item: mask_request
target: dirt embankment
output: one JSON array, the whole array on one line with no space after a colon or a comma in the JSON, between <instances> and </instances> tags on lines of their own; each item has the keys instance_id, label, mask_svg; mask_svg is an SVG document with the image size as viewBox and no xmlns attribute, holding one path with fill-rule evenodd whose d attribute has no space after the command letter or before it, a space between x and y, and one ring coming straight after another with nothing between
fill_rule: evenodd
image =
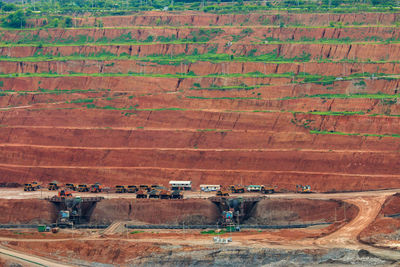
<instances>
[{"instance_id":1,"label":"dirt embankment","mask_svg":"<svg viewBox=\"0 0 400 267\"><path fill-rule=\"evenodd\" d=\"M0 224L26 224L49 223L53 222L57 219L56 209L54 205L48 201L35 199L23 200L14 200L2 199L0 202L0 207L1 213L0 220Z\"/></svg>"},{"instance_id":2,"label":"dirt embankment","mask_svg":"<svg viewBox=\"0 0 400 267\"><path fill-rule=\"evenodd\" d=\"M388 247L399 250L400 233L399 235L400 223L400 193L395 194L395 195L388 197L383 205L381 210L374 222L365 229L360 235L360 239L364 242L384 247Z\"/></svg>"},{"instance_id":3,"label":"dirt embankment","mask_svg":"<svg viewBox=\"0 0 400 267\"><path fill-rule=\"evenodd\" d=\"M205 54L217 47L216 53L240 56L248 56L252 54L255 56L269 54L278 57L286 58L290 60L297 58L308 56L312 59L328 59L337 61L345 59L354 60L356 59L366 61L370 60L377 61L396 61L400 60L400 44L393 43L391 44L313 44L291 43L283 44L234 44L230 47L214 44L159 44L137 45L115 45L83 46L43 47L44 48L32 47L0 47L0 55L10 57L31 57L39 55L56 56L77 56L81 55L88 56L105 56L109 55L120 56L132 56L145 57L151 55L164 55L171 56L183 54Z\"/></svg>"},{"instance_id":4,"label":"dirt embankment","mask_svg":"<svg viewBox=\"0 0 400 267\"><path fill-rule=\"evenodd\" d=\"M149 224L212 224L217 220L219 213L217 206L208 200L202 199L165 200L141 199L112 199L99 202L94 209L90 222L94 224L108 224L118 220L134 220Z\"/></svg>"},{"instance_id":5,"label":"dirt embankment","mask_svg":"<svg viewBox=\"0 0 400 267\"><path fill-rule=\"evenodd\" d=\"M92 26L97 25L101 22L104 27L117 27L123 25L127 26L131 25L174 26L192 25L197 26L222 25L275 25L279 26L281 22L286 24L307 25L311 26L324 25L329 25L330 21L339 22L343 25L350 25L354 23L361 24L371 24L392 25L398 20L399 14L395 13L353 13L346 14L310 13L303 14L287 13L281 12L280 14L266 13L260 13L256 12L249 14L213 14L190 11L180 12L162 12L152 11L150 12L142 12L135 15L124 16L94 17L76 18L73 22L73 26ZM42 26L44 19L37 19L29 21L33 26Z\"/></svg>"},{"instance_id":6,"label":"dirt embankment","mask_svg":"<svg viewBox=\"0 0 400 267\"><path fill-rule=\"evenodd\" d=\"M352 220L358 213L358 209L353 205L341 201L327 200L294 199L292 200L274 199L266 199L257 203L252 212L251 217L247 222L251 223L279 225L313 223L326 222L347 222Z\"/></svg>"},{"instance_id":7,"label":"dirt embankment","mask_svg":"<svg viewBox=\"0 0 400 267\"><path fill-rule=\"evenodd\" d=\"M10 31L4 30L0 40L4 42L14 42L22 44L56 42L60 45L64 43L67 45L77 42L82 43L86 41L96 44L95 42L102 43L109 41L117 43L132 42L165 42L177 40L198 42L196 41L207 40L214 43L220 43L224 44L229 40L242 43L256 42L285 41L304 41L327 40L335 42L346 41L359 41L363 42L374 41L396 40L400 36L400 32L398 28L374 27L361 27L357 26L342 28L302 28L302 26L294 28L280 28L265 26L263 27L250 25L247 27L225 27L217 28L213 27L191 28L180 27L174 28L142 28L138 29L134 28L129 29L113 28L97 28L81 29L77 28L69 29L54 28L48 29L41 29L29 31L22 31L14 30Z\"/></svg>"}]
</instances>

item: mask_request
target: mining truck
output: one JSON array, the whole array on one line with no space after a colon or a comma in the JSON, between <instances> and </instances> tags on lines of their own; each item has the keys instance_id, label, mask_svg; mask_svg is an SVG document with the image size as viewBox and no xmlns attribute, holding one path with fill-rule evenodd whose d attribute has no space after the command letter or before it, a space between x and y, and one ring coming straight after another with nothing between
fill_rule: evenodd
<instances>
[{"instance_id":1,"label":"mining truck","mask_svg":"<svg viewBox=\"0 0 400 267\"><path fill-rule=\"evenodd\" d=\"M41 184L37 182L34 182L30 183L26 183L24 186L24 191L35 191L41 188Z\"/></svg>"},{"instance_id":2,"label":"mining truck","mask_svg":"<svg viewBox=\"0 0 400 267\"><path fill-rule=\"evenodd\" d=\"M171 194L171 198L174 199L183 199L183 192L179 190L174 190Z\"/></svg>"},{"instance_id":3,"label":"mining truck","mask_svg":"<svg viewBox=\"0 0 400 267\"><path fill-rule=\"evenodd\" d=\"M89 187L85 184L79 184L77 188L77 191L80 192L89 192Z\"/></svg>"},{"instance_id":4,"label":"mining truck","mask_svg":"<svg viewBox=\"0 0 400 267\"><path fill-rule=\"evenodd\" d=\"M128 193L136 193L138 190L138 188L134 185L128 185L127 190Z\"/></svg>"},{"instance_id":5,"label":"mining truck","mask_svg":"<svg viewBox=\"0 0 400 267\"><path fill-rule=\"evenodd\" d=\"M139 190L143 190L149 192L151 189L151 187L147 185L139 185Z\"/></svg>"},{"instance_id":6,"label":"mining truck","mask_svg":"<svg viewBox=\"0 0 400 267\"><path fill-rule=\"evenodd\" d=\"M91 184L90 191L92 193L98 193L102 192L102 185L100 183L96 183L92 185Z\"/></svg>"},{"instance_id":7,"label":"mining truck","mask_svg":"<svg viewBox=\"0 0 400 267\"><path fill-rule=\"evenodd\" d=\"M68 191L65 189L61 189L60 191L59 189L58 196L58 197L63 198L68 197L72 197L72 192Z\"/></svg>"},{"instance_id":8,"label":"mining truck","mask_svg":"<svg viewBox=\"0 0 400 267\"><path fill-rule=\"evenodd\" d=\"M225 190L218 190L216 194L216 196L229 196L229 192Z\"/></svg>"},{"instance_id":9,"label":"mining truck","mask_svg":"<svg viewBox=\"0 0 400 267\"><path fill-rule=\"evenodd\" d=\"M147 191L145 190L138 190L136 193L136 198L147 198Z\"/></svg>"},{"instance_id":10,"label":"mining truck","mask_svg":"<svg viewBox=\"0 0 400 267\"><path fill-rule=\"evenodd\" d=\"M65 188L73 191L76 191L77 189L76 185L71 183L66 183L65 186Z\"/></svg>"},{"instance_id":11,"label":"mining truck","mask_svg":"<svg viewBox=\"0 0 400 267\"><path fill-rule=\"evenodd\" d=\"M267 194L271 194L275 193L275 188L271 186L262 186L261 191L262 193Z\"/></svg>"},{"instance_id":12,"label":"mining truck","mask_svg":"<svg viewBox=\"0 0 400 267\"><path fill-rule=\"evenodd\" d=\"M148 198L153 198L157 199L160 198L160 191L158 190L151 190L148 195Z\"/></svg>"},{"instance_id":13,"label":"mining truck","mask_svg":"<svg viewBox=\"0 0 400 267\"><path fill-rule=\"evenodd\" d=\"M54 190L54 191L59 189L58 183L56 182L51 182L50 184L49 182L48 189L49 190Z\"/></svg>"},{"instance_id":14,"label":"mining truck","mask_svg":"<svg viewBox=\"0 0 400 267\"><path fill-rule=\"evenodd\" d=\"M120 185L116 185L116 191L114 192L119 193L126 193L127 191L128 190L124 187L126 186Z\"/></svg>"},{"instance_id":15,"label":"mining truck","mask_svg":"<svg viewBox=\"0 0 400 267\"><path fill-rule=\"evenodd\" d=\"M171 195L172 197L171 191L167 190L161 190L159 196L160 199L171 199Z\"/></svg>"},{"instance_id":16,"label":"mining truck","mask_svg":"<svg viewBox=\"0 0 400 267\"><path fill-rule=\"evenodd\" d=\"M230 185L228 189L233 193L244 193L245 191L245 187L238 185Z\"/></svg>"}]
</instances>

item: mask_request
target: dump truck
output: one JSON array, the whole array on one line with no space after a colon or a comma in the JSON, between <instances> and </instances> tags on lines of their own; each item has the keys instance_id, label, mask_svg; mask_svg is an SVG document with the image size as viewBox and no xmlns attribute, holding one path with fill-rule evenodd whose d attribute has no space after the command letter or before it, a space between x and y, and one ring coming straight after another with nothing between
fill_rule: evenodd
<instances>
[{"instance_id":1,"label":"dump truck","mask_svg":"<svg viewBox=\"0 0 400 267\"><path fill-rule=\"evenodd\" d=\"M159 194L159 198L162 199L171 199L172 193L171 195L171 191L167 190L161 190Z\"/></svg>"},{"instance_id":2,"label":"dump truck","mask_svg":"<svg viewBox=\"0 0 400 267\"><path fill-rule=\"evenodd\" d=\"M218 190L216 194L216 196L229 196L229 192L225 190Z\"/></svg>"},{"instance_id":3,"label":"dump truck","mask_svg":"<svg viewBox=\"0 0 400 267\"><path fill-rule=\"evenodd\" d=\"M73 191L76 191L77 189L76 185L71 183L66 183L65 186L65 188Z\"/></svg>"},{"instance_id":4,"label":"dump truck","mask_svg":"<svg viewBox=\"0 0 400 267\"><path fill-rule=\"evenodd\" d=\"M89 187L85 184L79 184L77 188L77 191L80 192L89 192Z\"/></svg>"},{"instance_id":5,"label":"dump truck","mask_svg":"<svg viewBox=\"0 0 400 267\"><path fill-rule=\"evenodd\" d=\"M297 192L304 193L312 193L311 188L311 186L309 185L304 185L306 186L300 185L296 185Z\"/></svg>"},{"instance_id":6,"label":"dump truck","mask_svg":"<svg viewBox=\"0 0 400 267\"><path fill-rule=\"evenodd\" d=\"M92 185L91 184L90 191L92 193L98 193L102 192L102 185L100 183L96 183Z\"/></svg>"},{"instance_id":7,"label":"dump truck","mask_svg":"<svg viewBox=\"0 0 400 267\"><path fill-rule=\"evenodd\" d=\"M128 193L136 193L138 190L138 188L134 185L128 185L127 190Z\"/></svg>"},{"instance_id":8,"label":"dump truck","mask_svg":"<svg viewBox=\"0 0 400 267\"><path fill-rule=\"evenodd\" d=\"M139 185L139 190L143 190L148 192L152 189L150 189L151 187L147 185Z\"/></svg>"},{"instance_id":9,"label":"dump truck","mask_svg":"<svg viewBox=\"0 0 400 267\"><path fill-rule=\"evenodd\" d=\"M160 191L158 190L151 190L148 195L148 198L153 198L157 199L160 198Z\"/></svg>"},{"instance_id":10,"label":"dump truck","mask_svg":"<svg viewBox=\"0 0 400 267\"><path fill-rule=\"evenodd\" d=\"M261 191L262 193L267 194L271 194L275 193L275 187L271 186L262 186Z\"/></svg>"},{"instance_id":11,"label":"dump truck","mask_svg":"<svg viewBox=\"0 0 400 267\"><path fill-rule=\"evenodd\" d=\"M244 193L245 191L245 187L244 187L240 185L232 185L227 189L233 193Z\"/></svg>"},{"instance_id":12,"label":"dump truck","mask_svg":"<svg viewBox=\"0 0 400 267\"><path fill-rule=\"evenodd\" d=\"M136 198L147 198L147 190L138 190L136 193Z\"/></svg>"},{"instance_id":13,"label":"dump truck","mask_svg":"<svg viewBox=\"0 0 400 267\"><path fill-rule=\"evenodd\" d=\"M54 190L54 191L59 189L58 183L56 182L51 182L50 184L49 182L48 189L49 190Z\"/></svg>"},{"instance_id":14,"label":"dump truck","mask_svg":"<svg viewBox=\"0 0 400 267\"><path fill-rule=\"evenodd\" d=\"M127 190L124 185L116 185L116 191L114 192L119 193L126 193L127 191Z\"/></svg>"},{"instance_id":15,"label":"dump truck","mask_svg":"<svg viewBox=\"0 0 400 267\"><path fill-rule=\"evenodd\" d=\"M179 190L174 190L171 194L171 198L174 199L183 199L183 192Z\"/></svg>"},{"instance_id":16,"label":"dump truck","mask_svg":"<svg viewBox=\"0 0 400 267\"><path fill-rule=\"evenodd\" d=\"M68 197L72 197L72 192L69 191L65 189L61 189L60 191L59 189L58 196L58 197L63 198Z\"/></svg>"},{"instance_id":17,"label":"dump truck","mask_svg":"<svg viewBox=\"0 0 400 267\"><path fill-rule=\"evenodd\" d=\"M24 186L24 191L35 191L41 188L41 184L37 182L33 181L35 182L30 183L26 183Z\"/></svg>"}]
</instances>

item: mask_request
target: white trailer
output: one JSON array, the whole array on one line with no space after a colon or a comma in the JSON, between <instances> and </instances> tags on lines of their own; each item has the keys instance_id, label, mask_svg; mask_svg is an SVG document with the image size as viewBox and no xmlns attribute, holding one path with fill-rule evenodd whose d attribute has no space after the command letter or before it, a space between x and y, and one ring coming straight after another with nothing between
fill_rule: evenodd
<instances>
[{"instance_id":1,"label":"white trailer","mask_svg":"<svg viewBox=\"0 0 400 267\"><path fill-rule=\"evenodd\" d=\"M169 181L169 183L171 190L191 190L192 188L192 182L190 181Z\"/></svg>"}]
</instances>

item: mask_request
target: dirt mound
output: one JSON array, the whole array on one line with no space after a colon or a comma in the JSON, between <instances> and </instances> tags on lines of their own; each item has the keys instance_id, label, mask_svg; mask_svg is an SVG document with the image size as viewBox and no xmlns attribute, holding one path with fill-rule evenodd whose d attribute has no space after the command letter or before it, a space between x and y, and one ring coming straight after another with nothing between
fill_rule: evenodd
<instances>
[{"instance_id":1,"label":"dirt mound","mask_svg":"<svg viewBox=\"0 0 400 267\"><path fill-rule=\"evenodd\" d=\"M47 223L51 223L55 221L57 217L57 211L54 205L48 201L35 199L23 200L14 200L0 199L0 209L2 214L0 217L0 224L30 224Z\"/></svg>"},{"instance_id":2,"label":"dirt mound","mask_svg":"<svg viewBox=\"0 0 400 267\"><path fill-rule=\"evenodd\" d=\"M294 199L293 200L273 199L265 199L256 204L251 215L252 217L247 221L262 224L278 225L299 224L329 222L350 221L356 216L358 212L355 206L341 201L327 200Z\"/></svg>"},{"instance_id":3,"label":"dirt mound","mask_svg":"<svg viewBox=\"0 0 400 267\"><path fill-rule=\"evenodd\" d=\"M109 200L104 200L98 203L92 214L90 222L93 224L108 224L114 221L121 220L127 221L132 220L141 221L150 224L213 224L219 216L219 212L217 207L209 201L200 199L168 200L134 199L111 199Z\"/></svg>"}]
</instances>

